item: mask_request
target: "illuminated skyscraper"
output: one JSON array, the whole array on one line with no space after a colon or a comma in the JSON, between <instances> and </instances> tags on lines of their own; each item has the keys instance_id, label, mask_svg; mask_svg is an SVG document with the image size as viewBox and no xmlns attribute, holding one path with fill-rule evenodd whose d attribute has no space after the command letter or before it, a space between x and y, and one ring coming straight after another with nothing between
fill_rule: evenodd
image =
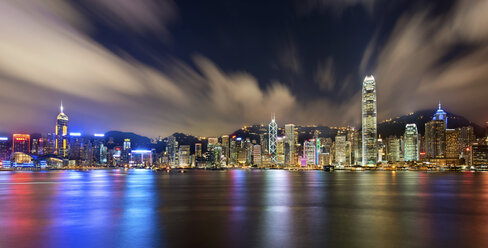
<instances>
[{"instance_id":1,"label":"illuminated skyscraper","mask_svg":"<svg viewBox=\"0 0 488 248\"><path fill-rule=\"evenodd\" d=\"M198 158L202 157L202 144L200 143L195 143L195 156Z\"/></svg>"},{"instance_id":2,"label":"illuminated skyscraper","mask_svg":"<svg viewBox=\"0 0 488 248\"><path fill-rule=\"evenodd\" d=\"M337 166L342 166L346 165L346 136L344 135L339 135L335 137L335 164L339 165Z\"/></svg>"},{"instance_id":3,"label":"illuminated skyscraper","mask_svg":"<svg viewBox=\"0 0 488 248\"><path fill-rule=\"evenodd\" d=\"M253 165L255 165L259 167L262 166L261 146L262 145L254 145L253 150Z\"/></svg>"},{"instance_id":4,"label":"illuminated skyscraper","mask_svg":"<svg viewBox=\"0 0 488 248\"><path fill-rule=\"evenodd\" d=\"M405 128L404 139L405 139L404 148L404 154L405 152L404 159L406 161L418 161L419 159L419 147L418 130L416 124L407 124Z\"/></svg>"},{"instance_id":5,"label":"illuminated skyscraper","mask_svg":"<svg viewBox=\"0 0 488 248\"><path fill-rule=\"evenodd\" d=\"M377 114L376 91L376 85L375 80L373 76L366 76L363 82L362 93L362 152L363 150L362 159L362 166L375 166L377 161L377 152L376 148L377 136Z\"/></svg>"},{"instance_id":6,"label":"illuminated skyscraper","mask_svg":"<svg viewBox=\"0 0 488 248\"><path fill-rule=\"evenodd\" d=\"M288 154L286 154L286 162L291 165L294 165L296 160L295 155L295 125L293 124L286 124L285 127L285 141L288 145L289 147Z\"/></svg>"},{"instance_id":7,"label":"illuminated skyscraper","mask_svg":"<svg viewBox=\"0 0 488 248\"><path fill-rule=\"evenodd\" d=\"M55 132L55 151L58 156L65 158L68 156L68 116L64 113L64 109L62 103L61 104L60 109L60 113L58 114L56 123Z\"/></svg>"},{"instance_id":8,"label":"illuminated skyscraper","mask_svg":"<svg viewBox=\"0 0 488 248\"><path fill-rule=\"evenodd\" d=\"M389 136L387 145L388 157L388 162L397 162L401 161L401 139L400 139L396 137L390 137Z\"/></svg>"},{"instance_id":9,"label":"illuminated skyscraper","mask_svg":"<svg viewBox=\"0 0 488 248\"><path fill-rule=\"evenodd\" d=\"M179 165L185 167L190 166L190 146L188 145L180 145L179 150Z\"/></svg>"},{"instance_id":10,"label":"illuminated skyscraper","mask_svg":"<svg viewBox=\"0 0 488 248\"><path fill-rule=\"evenodd\" d=\"M16 153L19 152L27 154L31 153L30 152L30 135L26 134L13 134L12 149L12 153Z\"/></svg>"},{"instance_id":11,"label":"illuminated skyscraper","mask_svg":"<svg viewBox=\"0 0 488 248\"><path fill-rule=\"evenodd\" d=\"M316 149L316 143L314 139L310 139L312 140L307 140L304 142L303 151L303 158L305 159L306 163L306 165L315 165L316 155L317 150Z\"/></svg>"},{"instance_id":12,"label":"illuminated skyscraper","mask_svg":"<svg viewBox=\"0 0 488 248\"><path fill-rule=\"evenodd\" d=\"M269 152L272 164L276 164L277 162L277 136L278 126L276 122L275 121L275 117L273 114L272 119L269 125L269 138L268 136L269 143L268 141L269 148Z\"/></svg>"},{"instance_id":13,"label":"illuminated skyscraper","mask_svg":"<svg viewBox=\"0 0 488 248\"><path fill-rule=\"evenodd\" d=\"M225 157L224 159L225 161L225 165L227 165L229 164L230 156L230 146L229 140L230 140L228 135L223 135L222 138L222 147L223 153Z\"/></svg>"},{"instance_id":14,"label":"illuminated skyscraper","mask_svg":"<svg viewBox=\"0 0 488 248\"><path fill-rule=\"evenodd\" d=\"M460 134L459 129L447 129L446 132L446 158L450 158L457 159L460 157L460 145L459 138Z\"/></svg>"},{"instance_id":15,"label":"illuminated skyscraper","mask_svg":"<svg viewBox=\"0 0 488 248\"><path fill-rule=\"evenodd\" d=\"M9 159L11 154L10 153L10 146L8 137L0 137L0 161L8 160Z\"/></svg>"},{"instance_id":16,"label":"illuminated skyscraper","mask_svg":"<svg viewBox=\"0 0 488 248\"><path fill-rule=\"evenodd\" d=\"M439 103L439 108L431 121L425 124L425 140L426 156L429 158L446 158L446 134L447 120L447 116L446 112L441 109L441 105Z\"/></svg>"}]
</instances>

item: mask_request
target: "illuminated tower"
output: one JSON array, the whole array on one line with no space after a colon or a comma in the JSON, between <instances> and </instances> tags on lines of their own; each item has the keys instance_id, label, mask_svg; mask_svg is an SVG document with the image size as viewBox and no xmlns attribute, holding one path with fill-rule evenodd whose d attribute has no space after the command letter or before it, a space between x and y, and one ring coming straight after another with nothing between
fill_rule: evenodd
<instances>
[{"instance_id":1,"label":"illuminated tower","mask_svg":"<svg viewBox=\"0 0 488 248\"><path fill-rule=\"evenodd\" d=\"M362 93L362 148L363 152L362 157L362 166L375 166L377 161L377 153L376 149L377 135L377 114L376 91L376 85L375 80L373 76L366 76L363 82Z\"/></svg>"},{"instance_id":2,"label":"illuminated tower","mask_svg":"<svg viewBox=\"0 0 488 248\"><path fill-rule=\"evenodd\" d=\"M293 124L286 124L285 127L285 140L287 144L288 142L289 147L288 154L285 156L289 159L286 160L287 164L294 165L296 160L295 157L295 125Z\"/></svg>"},{"instance_id":3,"label":"illuminated tower","mask_svg":"<svg viewBox=\"0 0 488 248\"><path fill-rule=\"evenodd\" d=\"M272 118L272 119L269 125L269 138L268 136L269 142L268 141L269 148L269 152L271 160L272 163L275 164L277 163L277 135L278 127L276 122L275 121L275 117L273 113Z\"/></svg>"},{"instance_id":4,"label":"illuminated tower","mask_svg":"<svg viewBox=\"0 0 488 248\"><path fill-rule=\"evenodd\" d=\"M407 124L405 128L404 139L405 139L404 148L404 160L407 161L418 161L419 159L419 149L418 130L416 124Z\"/></svg>"},{"instance_id":5,"label":"illuminated tower","mask_svg":"<svg viewBox=\"0 0 488 248\"><path fill-rule=\"evenodd\" d=\"M66 158L68 154L68 146L67 142L68 136L68 116L63 112L64 110L62 103L61 104L60 109L60 113L58 114L56 123L55 132L55 151L57 155L61 157Z\"/></svg>"}]
</instances>

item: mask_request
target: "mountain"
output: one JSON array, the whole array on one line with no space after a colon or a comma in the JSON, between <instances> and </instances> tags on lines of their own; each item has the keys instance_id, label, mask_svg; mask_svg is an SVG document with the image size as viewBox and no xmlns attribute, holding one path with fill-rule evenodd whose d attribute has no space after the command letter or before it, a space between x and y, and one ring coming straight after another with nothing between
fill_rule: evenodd
<instances>
[{"instance_id":1,"label":"mountain","mask_svg":"<svg viewBox=\"0 0 488 248\"><path fill-rule=\"evenodd\" d=\"M399 117L393 118L389 120L382 122L378 124L378 133L384 138L391 136L396 136L398 137L404 134L405 126L407 124L416 123L419 133L423 135L425 134L425 123L431 121L436 111L437 110L421 110L423 111L418 111L411 114ZM484 131L482 127L476 124L461 116L453 114L448 112L448 128L452 129L465 126L473 126L475 134L478 137L484 136Z\"/></svg>"},{"instance_id":2,"label":"mountain","mask_svg":"<svg viewBox=\"0 0 488 248\"><path fill-rule=\"evenodd\" d=\"M134 133L130 132L112 131L108 131L110 132L105 133L105 139L107 142L113 139L113 143L109 142L108 144L109 148L112 148L116 146L122 146L124 141L124 139L130 139L131 141L131 147L135 149L141 148L142 149L152 148L151 140L148 138L144 136L138 135Z\"/></svg>"}]
</instances>

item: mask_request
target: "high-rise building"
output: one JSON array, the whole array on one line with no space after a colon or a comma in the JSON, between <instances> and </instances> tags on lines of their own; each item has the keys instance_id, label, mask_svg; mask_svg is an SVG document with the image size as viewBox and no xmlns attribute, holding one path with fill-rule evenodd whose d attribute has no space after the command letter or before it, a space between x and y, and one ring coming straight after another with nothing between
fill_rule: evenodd
<instances>
[{"instance_id":1,"label":"high-rise building","mask_svg":"<svg viewBox=\"0 0 488 248\"><path fill-rule=\"evenodd\" d=\"M442 109L439 103L439 108L431 121L425 124L425 138L426 158L434 158L438 159L446 157L446 136L447 116L446 112Z\"/></svg>"},{"instance_id":2,"label":"high-rise building","mask_svg":"<svg viewBox=\"0 0 488 248\"><path fill-rule=\"evenodd\" d=\"M200 143L195 143L195 155L197 158L202 157L202 144Z\"/></svg>"},{"instance_id":3,"label":"high-rise building","mask_svg":"<svg viewBox=\"0 0 488 248\"><path fill-rule=\"evenodd\" d=\"M335 137L335 164L337 164L339 166L345 166L346 164L346 136L344 135L339 135Z\"/></svg>"},{"instance_id":4,"label":"high-rise building","mask_svg":"<svg viewBox=\"0 0 488 248\"><path fill-rule=\"evenodd\" d=\"M64 112L64 108L61 102L60 111L60 112L57 117L55 131L55 151L58 156L63 158L67 158L68 154L68 117Z\"/></svg>"},{"instance_id":5,"label":"high-rise building","mask_svg":"<svg viewBox=\"0 0 488 248\"><path fill-rule=\"evenodd\" d=\"M309 140L307 140L304 142L303 153L303 158L305 159L306 163L306 165L313 165L315 164L316 156L316 147L315 140L313 139Z\"/></svg>"},{"instance_id":6,"label":"high-rise building","mask_svg":"<svg viewBox=\"0 0 488 248\"><path fill-rule=\"evenodd\" d=\"M292 165L296 159L295 158L295 125L293 124L286 124L285 127L285 142L288 144L289 148L288 152L286 155L287 159L285 159L287 163L291 164Z\"/></svg>"},{"instance_id":7,"label":"high-rise building","mask_svg":"<svg viewBox=\"0 0 488 248\"><path fill-rule=\"evenodd\" d=\"M447 129L446 132L446 158L450 158L457 159L460 157L460 150L459 133L460 135L459 129Z\"/></svg>"},{"instance_id":8,"label":"high-rise building","mask_svg":"<svg viewBox=\"0 0 488 248\"><path fill-rule=\"evenodd\" d=\"M9 160L10 158L11 153L10 150L10 142L8 138L9 137L0 137L0 161Z\"/></svg>"},{"instance_id":9,"label":"high-rise building","mask_svg":"<svg viewBox=\"0 0 488 248\"><path fill-rule=\"evenodd\" d=\"M277 162L277 136L278 126L276 122L275 121L275 116L273 115L268 129L269 133L268 140L269 152L271 160L271 163L276 164Z\"/></svg>"},{"instance_id":10,"label":"high-rise building","mask_svg":"<svg viewBox=\"0 0 488 248\"><path fill-rule=\"evenodd\" d=\"M254 145L253 150L253 165L260 166L262 166L261 146L262 145Z\"/></svg>"},{"instance_id":11,"label":"high-rise building","mask_svg":"<svg viewBox=\"0 0 488 248\"><path fill-rule=\"evenodd\" d=\"M472 150L471 157L472 155L471 161L472 161L471 165L477 167L482 167L486 169L488 166L488 145L485 145L477 143L473 143L471 149Z\"/></svg>"},{"instance_id":12,"label":"high-rise building","mask_svg":"<svg viewBox=\"0 0 488 248\"><path fill-rule=\"evenodd\" d=\"M474 130L472 126L467 126L459 128L458 127L459 133L460 153L461 158L463 158L465 162L465 164L471 164L471 146L475 141L475 139Z\"/></svg>"},{"instance_id":13,"label":"high-rise building","mask_svg":"<svg viewBox=\"0 0 488 248\"><path fill-rule=\"evenodd\" d=\"M224 158L225 165L227 165L229 162L230 156L230 144L229 142L230 140L228 135L223 135L221 139L222 139L222 147Z\"/></svg>"},{"instance_id":14,"label":"high-rise building","mask_svg":"<svg viewBox=\"0 0 488 248\"><path fill-rule=\"evenodd\" d=\"M375 80L373 76L366 76L363 82L362 93L362 158L362 166L375 166L377 161L377 152L376 148L377 136L377 114L376 91L376 85Z\"/></svg>"},{"instance_id":15,"label":"high-rise building","mask_svg":"<svg viewBox=\"0 0 488 248\"><path fill-rule=\"evenodd\" d=\"M419 159L419 145L418 130L416 124L407 124L405 128L404 137L405 142L404 143L404 160L407 161L418 161Z\"/></svg>"},{"instance_id":16,"label":"high-rise building","mask_svg":"<svg viewBox=\"0 0 488 248\"><path fill-rule=\"evenodd\" d=\"M27 154L31 153L30 152L30 135L26 134L13 134L12 151L12 153L16 153L19 152Z\"/></svg>"},{"instance_id":17,"label":"high-rise building","mask_svg":"<svg viewBox=\"0 0 488 248\"><path fill-rule=\"evenodd\" d=\"M377 141L378 160L379 163L383 163L383 162L387 161L387 155L386 146L381 137L381 135L379 135L379 137Z\"/></svg>"},{"instance_id":18,"label":"high-rise building","mask_svg":"<svg viewBox=\"0 0 488 248\"><path fill-rule=\"evenodd\" d=\"M169 158L169 161L171 165L175 165L177 161L178 146L178 142L174 136L169 136L168 139L166 149L167 154Z\"/></svg>"},{"instance_id":19,"label":"high-rise building","mask_svg":"<svg viewBox=\"0 0 488 248\"><path fill-rule=\"evenodd\" d=\"M395 137L390 137L388 140L388 144L387 148L388 152L388 161L391 162L397 162L401 161L401 141L399 138Z\"/></svg>"},{"instance_id":20,"label":"high-rise building","mask_svg":"<svg viewBox=\"0 0 488 248\"><path fill-rule=\"evenodd\" d=\"M283 166L285 162L285 145L284 147L285 142L284 138L280 137L277 137L277 144L276 149L277 163L278 165Z\"/></svg>"},{"instance_id":21,"label":"high-rise building","mask_svg":"<svg viewBox=\"0 0 488 248\"><path fill-rule=\"evenodd\" d=\"M179 150L179 165L185 167L190 166L190 146L188 145L180 145Z\"/></svg>"}]
</instances>

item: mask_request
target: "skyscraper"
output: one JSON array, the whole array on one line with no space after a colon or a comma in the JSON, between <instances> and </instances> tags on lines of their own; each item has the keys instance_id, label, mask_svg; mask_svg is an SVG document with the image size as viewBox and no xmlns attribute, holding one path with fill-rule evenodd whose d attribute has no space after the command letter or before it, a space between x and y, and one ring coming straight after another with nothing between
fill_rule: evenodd
<instances>
[{"instance_id":1,"label":"skyscraper","mask_svg":"<svg viewBox=\"0 0 488 248\"><path fill-rule=\"evenodd\" d=\"M9 159L11 154L10 153L10 143L8 137L0 137L0 161L8 160Z\"/></svg>"},{"instance_id":2,"label":"skyscraper","mask_svg":"<svg viewBox=\"0 0 488 248\"><path fill-rule=\"evenodd\" d=\"M447 129L446 132L446 158L450 158L457 159L460 157L460 147L459 136L460 132L459 129Z\"/></svg>"},{"instance_id":3,"label":"skyscraper","mask_svg":"<svg viewBox=\"0 0 488 248\"><path fill-rule=\"evenodd\" d=\"M377 153L376 149L377 135L377 115L376 92L376 85L375 80L373 76L366 76L363 82L362 93L362 148L363 152L362 157L362 166L375 166L377 161Z\"/></svg>"},{"instance_id":4,"label":"skyscraper","mask_svg":"<svg viewBox=\"0 0 488 248\"><path fill-rule=\"evenodd\" d=\"M64 109L62 103L61 104L60 109L60 113L58 114L56 123L55 132L55 151L57 155L65 159L68 155L68 116L64 113Z\"/></svg>"},{"instance_id":5,"label":"skyscraper","mask_svg":"<svg viewBox=\"0 0 488 248\"><path fill-rule=\"evenodd\" d=\"M269 134L268 138L269 142L268 141L269 148L269 152L272 164L276 164L277 162L277 136L278 126L276 122L275 121L275 117L273 114L272 119L269 125Z\"/></svg>"},{"instance_id":6,"label":"skyscraper","mask_svg":"<svg viewBox=\"0 0 488 248\"><path fill-rule=\"evenodd\" d=\"M439 103L439 107L432 120L425 124L425 140L426 156L429 158L446 158L446 135L447 119L447 115L445 111L441 109L441 105Z\"/></svg>"},{"instance_id":7,"label":"skyscraper","mask_svg":"<svg viewBox=\"0 0 488 248\"><path fill-rule=\"evenodd\" d=\"M419 147L418 130L416 124L407 124L405 128L404 137L405 141L404 146L404 160L407 161L418 161L419 159Z\"/></svg>"},{"instance_id":8,"label":"skyscraper","mask_svg":"<svg viewBox=\"0 0 488 248\"><path fill-rule=\"evenodd\" d=\"M230 140L228 135L223 135L221 139L222 139L222 148L223 152L225 159L224 157L225 163L225 165L228 165L230 160L230 156L229 158L230 152L230 146L229 140Z\"/></svg>"},{"instance_id":9,"label":"skyscraper","mask_svg":"<svg viewBox=\"0 0 488 248\"><path fill-rule=\"evenodd\" d=\"M295 157L295 125L293 124L286 124L285 127L285 141L289 146L288 154L285 156L287 157L286 162L292 165L294 164L296 160Z\"/></svg>"},{"instance_id":10,"label":"skyscraper","mask_svg":"<svg viewBox=\"0 0 488 248\"><path fill-rule=\"evenodd\" d=\"M339 135L335 137L335 162L338 166L342 166L346 165L346 136L344 135Z\"/></svg>"},{"instance_id":11,"label":"skyscraper","mask_svg":"<svg viewBox=\"0 0 488 248\"><path fill-rule=\"evenodd\" d=\"M22 153L29 154L30 152L30 135L26 134L13 134L12 149L12 153L20 152Z\"/></svg>"}]
</instances>

